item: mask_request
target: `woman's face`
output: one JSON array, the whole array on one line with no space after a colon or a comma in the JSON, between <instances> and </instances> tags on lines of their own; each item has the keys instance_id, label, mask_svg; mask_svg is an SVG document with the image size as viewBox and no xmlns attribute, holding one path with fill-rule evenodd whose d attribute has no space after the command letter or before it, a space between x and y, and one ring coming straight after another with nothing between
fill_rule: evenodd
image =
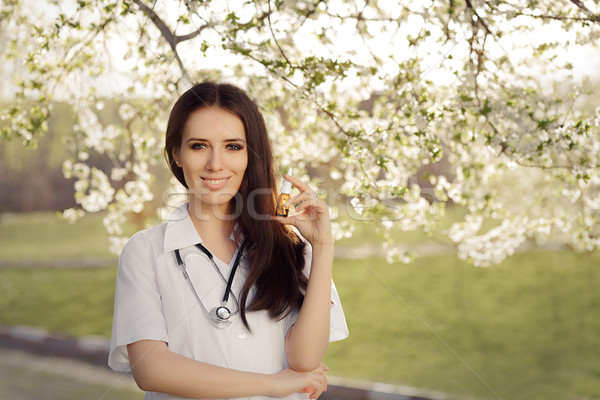
<instances>
[{"instance_id":1,"label":"woman's face","mask_svg":"<svg viewBox=\"0 0 600 400\"><path fill-rule=\"evenodd\" d=\"M201 207L209 207L226 215L230 212L229 204L241 186L248 163L248 154L243 123L237 115L216 107L209 107L200 109L192 113L185 124L180 148L175 150L174 158L180 164L191 195L191 201L199 202ZM200 212L204 213L208 209L204 209Z\"/></svg>"}]
</instances>

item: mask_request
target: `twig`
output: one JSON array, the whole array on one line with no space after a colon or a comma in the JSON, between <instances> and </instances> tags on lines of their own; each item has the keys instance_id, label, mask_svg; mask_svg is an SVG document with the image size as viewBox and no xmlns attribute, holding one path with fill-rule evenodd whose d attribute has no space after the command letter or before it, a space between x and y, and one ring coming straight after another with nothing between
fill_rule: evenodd
<instances>
[{"instance_id":1,"label":"twig","mask_svg":"<svg viewBox=\"0 0 600 400\"><path fill-rule=\"evenodd\" d=\"M291 68L294 69L293 65L292 64L281 47L276 37L272 28L272 25L270 16L272 11L271 8L271 1L269 0L267 1L268 7L268 11L267 18L270 32L273 39L279 51L282 56L286 61Z\"/></svg>"},{"instance_id":2,"label":"twig","mask_svg":"<svg viewBox=\"0 0 600 400\"><path fill-rule=\"evenodd\" d=\"M590 16L590 20L596 22L600 22L600 15L596 15L584 5L582 1L578 0L571 0L571 4L572 3L589 16Z\"/></svg>"},{"instance_id":3,"label":"twig","mask_svg":"<svg viewBox=\"0 0 600 400\"><path fill-rule=\"evenodd\" d=\"M515 15L533 18L549 20L566 21L589 22L600 22L600 16L592 18L584 17L573 17L553 15L543 14L534 14L519 12Z\"/></svg>"},{"instance_id":4,"label":"twig","mask_svg":"<svg viewBox=\"0 0 600 400\"><path fill-rule=\"evenodd\" d=\"M190 34L181 36L179 37L174 34L160 17L156 13L153 9L140 0L132 0L150 19L159 30L163 38L169 45L179 66L182 73L182 77L187 80L191 81L188 73L180 58L176 49L177 43L185 39L180 39L193 35L189 38L195 37L200 34L201 31L206 28L207 25L205 25L194 32Z\"/></svg>"},{"instance_id":5,"label":"twig","mask_svg":"<svg viewBox=\"0 0 600 400\"><path fill-rule=\"evenodd\" d=\"M471 0L465 0L467 8L471 10L471 11L477 18L476 23L482 26L487 34L494 36L484 19L481 17L479 15L473 6L471 2Z\"/></svg>"}]
</instances>

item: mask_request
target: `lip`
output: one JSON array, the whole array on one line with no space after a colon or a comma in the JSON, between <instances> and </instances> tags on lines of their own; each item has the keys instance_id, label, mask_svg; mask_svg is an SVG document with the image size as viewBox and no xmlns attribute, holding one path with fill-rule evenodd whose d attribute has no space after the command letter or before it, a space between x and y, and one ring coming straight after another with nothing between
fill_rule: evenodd
<instances>
[{"instance_id":1,"label":"lip","mask_svg":"<svg viewBox=\"0 0 600 400\"><path fill-rule=\"evenodd\" d=\"M207 187L211 190L217 190L223 188L227 183L230 178L231 177L219 178L208 178L204 177L202 178L201 178Z\"/></svg>"}]
</instances>

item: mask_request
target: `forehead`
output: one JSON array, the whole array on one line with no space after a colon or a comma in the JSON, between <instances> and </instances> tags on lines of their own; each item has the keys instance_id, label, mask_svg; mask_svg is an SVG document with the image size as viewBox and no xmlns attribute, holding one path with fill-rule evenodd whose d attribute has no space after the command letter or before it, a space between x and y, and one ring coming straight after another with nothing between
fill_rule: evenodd
<instances>
[{"instance_id":1,"label":"forehead","mask_svg":"<svg viewBox=\"0 0 600 400\"><path fill-rule=\"evenodd\" d=\"M183 135L183 141L194 138L210 140L211 141L230 140L235 139L246 140L244 126L242 120L235 114L217 107L208 107L194 111L189 117L185 125Z\"/></svg>"}]
</instances>

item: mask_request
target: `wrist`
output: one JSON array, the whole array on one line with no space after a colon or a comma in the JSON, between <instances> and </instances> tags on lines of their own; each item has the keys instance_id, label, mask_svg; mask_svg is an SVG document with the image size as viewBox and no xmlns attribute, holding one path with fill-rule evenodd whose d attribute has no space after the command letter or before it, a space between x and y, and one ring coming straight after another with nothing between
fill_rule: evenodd
<instances>
[{"instance_id":1,"label":"wrist","mask_svg":"<svg viewBox=\"0 0 600 400\"><path fill-rule=\"evenodd\" d=\"M275 382L275 374L259 374L258 381L259 385L261 389L260 391L266 395L272 397L277 397L277 392Z\"/></svg>"},{"instance_id":2,"label":"wrist","mask_svg":"<svg viewBox=\"0 0 600 400\"><path fill-rule=\"evenodd\" d=\"M328 264L332 264L334 256L334 247L333 243L318 243L314 244L311 244L312 248L312 253L313 265L317 260Z\"/></svg>"},{"instance_id":3,"label":"wrist","mask_svg":"<svg viewBox=\"0 0 600 400\"><path fill-rule=\"evenodd\" d=\"M334 253L334 248L333 243L320 243L312 245L312 262L311 275L314 270L330 271L329 272L330 275L333 267Z\"/></svg>"},{"instance_id":4,"label":"wrist","mask_svg":"<svg viewBox=\"0 0 600 400\"><path fill-rule=\"evenodd\" d=\"M313 252L316 250L329 250L333 251L334 247L334 243L332 238L332 240L324 241L317 241L311 242L311 246L313 250Z\"/></svg>"}]
</instances>

